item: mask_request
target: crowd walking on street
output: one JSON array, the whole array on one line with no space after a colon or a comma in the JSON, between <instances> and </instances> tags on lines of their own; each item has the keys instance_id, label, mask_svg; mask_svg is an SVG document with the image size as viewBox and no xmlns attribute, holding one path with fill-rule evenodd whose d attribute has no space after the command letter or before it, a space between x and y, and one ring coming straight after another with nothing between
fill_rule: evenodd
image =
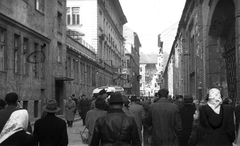
<instances>
[{"instance_id":1,"label":"crowd walking on street","mask_svg":"<svg viewBox=\"0 0 240 146\"><path fill-rule=\"evenodd\" d=\"M80 142L90 146L145 146L234 146L239 145L240 141L239 130L239 122L240 116L239 111L239 105L235 106L231 105L231 99L225 99L222 95L220 90L216 88L210 89L204 100L198 102L194 102L194 98L190 95L175 95L170 98L168 89L162 88L157 93L155 99L138 97L134 95L130 96L123 95L119 92L115 92L109 93L104 90L95 95L91 98L87 98L85 93L76 98L74 93L67 98L64 108L65 112L65 118L61 118L56 115L61 109L58 106L56 99L47 99L43 107L43 112L41 117L35 121L32 128L27 110L22 108L19 104L18 94L13 92L6 94L5 98L0 100L0 146L66 146L70 144L69 131L80 130L75 132ZM87 142L81 139L80 132L86 129ZM78 128L72 128L77 111L79 114L79 122L75 124ZM81 118L81 125L79 123Z\"/></svg>"}]
</instances>

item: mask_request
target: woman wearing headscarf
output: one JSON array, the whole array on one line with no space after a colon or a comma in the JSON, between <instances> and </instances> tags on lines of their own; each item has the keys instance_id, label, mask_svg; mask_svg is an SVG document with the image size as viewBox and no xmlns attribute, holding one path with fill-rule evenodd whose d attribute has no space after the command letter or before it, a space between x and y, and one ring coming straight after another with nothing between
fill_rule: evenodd
<instances>
[{"instance_id":1,"label":"woman wearing headscarf","mask_svg":"<svg viewBox=\"0 0 240 146\"><path fill-rule=\"evenodd\" d=\"M202 145L207 146L232 146L232 144L235 138L235 131L233 113L233 108L230 106L226 105L222 105L222 99L220 91L216 88L212 88L209 92L209 97L206 105L204 105L199 108L200 114L200 123L203 128L205 128L206 132L204 136L203 135Z\"/></svg>"},{"instance_id":2,"label":"woman wearing headscarf","mask_svg":"<svg viewBox=\"0 0 240 146\"><path fill-rule=\"evenodd\" d=\"M0 146L37 146L37 141L36 137L27 132L26 131L26 130L28 126L29 117L28 116L28 112L24 109L20 109L22 110L17 110L13 112L8 120L0 134Z\"/></svg>"}]
</instances>

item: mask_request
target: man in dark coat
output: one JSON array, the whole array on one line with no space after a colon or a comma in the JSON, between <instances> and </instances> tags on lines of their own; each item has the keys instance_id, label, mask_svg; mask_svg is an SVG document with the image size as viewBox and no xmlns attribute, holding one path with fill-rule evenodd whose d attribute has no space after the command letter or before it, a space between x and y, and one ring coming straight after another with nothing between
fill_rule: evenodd
<instances>
[{"instance_id":1,"label":"man in dark coat","mask_svg":"<svg viewBox=\"0 0 240 146\"><path fill-rule=\"evenodd\" d=\"M152 128L152 137L151 146L178 146L178 136L180 136L180 133L182 129L182 124L179 113L179 110L177 106L169 101L167 97L169 92L167 89L159 89L158 94L160 99L155 103L154 103L150 106L150 110L149 114L146 119L146 124L154 126Z\"/></svg>"},{"instance_id":2,"label":"man in dark coat","mask_svg":"<svg viewBox=\"0 0 240 146\"><path fill-rule=\"evenodd\" d=\"M34 130L33 135L35 135L36 136L39 143L39 146L67 146L68 144L67 126L65 121L60 118L56 117L54 114L61 110L59 109L61 108L57 107L57 103L56 100L50 100L46 106L44 107L44 111L47 112L47 115L40 119L35 122L34 126Z\"/></svg>"},{"instance_id":3,"label":"man in dark coat","mask_svg":"<svg viewBox=\"0 0 240 146\"><path fill-rule=\"evenodd\" d=\"M195 112L196 109L194 104L193 103L193 97L190 95L185 95L183 99L183 104L180 108L180 115L182 123L182 127L181 136L179 138L179 142L180 146L187 146L189 138L191 134L193 122L193 116Z\"/></svg>"},{"instance_id":4,"label":"man in dark coat","mask_svg":"<svg viewBox=\"0 0 240 146\"><path fill-rule=\"evenodd\" d=\"M18 99L18 95L16 93L12 92L7 94L6 93L5 100L7 104L7 105L4 109L0 110L0 132L1 132L4 126L13 112L19 109L17 107L18 103L17 105ZM28 126L27 131L31 133L32 133L32 129L30 123L31 122L28 122Z\"/></svg>"},{"instance_id":5,"label":"man in dark coat","mask_svg":"<svg viewBox=\"0 0 240 146\"><path fill-rule=\"evenodd\" d=\"M96 124L94 128L92 140L90 144L90 146L98 146L101 142L101 146L110 146L116 143L117 142L121 143L124 145L141 146L140 138L138 132L136 123L133 117L128 116L124 113L122 109L123 105L123 101L121 93L117 92L113 93L112 93L109 100L110 108L107 113L107 114L97 119Z\"/></svg>"},{"instance_id":6,"label":"man in dark coat","mask_svg":"<svg viewBox=\"0 0 240 146\"><path fill-rule=\"evenodd\" d=\"M85 120L86 114L90 109L90 101L86 96L85 94L82 94L82 98L79 103L80 110L78 111L80 111L80 115L83 122L83 125L85 125Z\"/></svg>"},{"instance_id":7,"label":"man in dark coat","mask_svg":"<svg viewBox=\"0 0 240 146\"><path fill-rule=\"evenodd\" d=\"M142 141L142 122L145 117L145 112L143 106L137 103L138 99L137 100L137 96L131 96L131 100L130 98L131 102L130 105L129 110L133 113L134 117L135 120L138 128L138 132L140 136L140 140Z\"/></svg>"}]
</instances>

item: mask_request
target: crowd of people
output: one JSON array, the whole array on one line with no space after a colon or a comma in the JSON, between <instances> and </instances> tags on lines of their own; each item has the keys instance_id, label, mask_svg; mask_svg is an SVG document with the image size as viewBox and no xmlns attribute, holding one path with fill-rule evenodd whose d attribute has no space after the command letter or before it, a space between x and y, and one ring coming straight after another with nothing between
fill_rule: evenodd
<instances>
[{"instance_id":1,"label":"crowd of people","mask_svg":"<svg viewBox=\"0 0 240 146\"><path fill-rule=\"evenodd\" d=\"M200 102L194 102L192 95L176 95L171 98L167 89L160 89L155 95L156 99L147 98L141 99L136 96L127 97L118 92L108 93L103 89L98 93L93 95L91 100L84 94L77 98L74 93L66 99L65 107L65 120L55 115L60 111L56 100L52 99L47 99L43 108L43 112L40 119L36 120L32 129L29 118L28 111L24 109L20 106L17 93L12 92L7 94L4 99L0 99L0 146L67 146L68 142L67 127L71 128L77 111L84 125L88 130L88 145L93 146L185 146L227 146L238 145L238 134L240 118L240 105L235 106L231 105L231 99L224 98L218 88L211 88L205 99Z\"/></svg>"}]
</instances>

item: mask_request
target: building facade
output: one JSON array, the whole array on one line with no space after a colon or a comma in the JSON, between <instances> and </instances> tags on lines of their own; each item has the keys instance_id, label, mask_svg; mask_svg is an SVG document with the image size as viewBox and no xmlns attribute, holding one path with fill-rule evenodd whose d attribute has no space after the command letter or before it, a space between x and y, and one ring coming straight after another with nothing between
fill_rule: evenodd
<instances>
[{"instance_id":1,"label":"building facade","mask_svg":"<svg viewBox=\"0 0 240 146\"><path fill-rule=\"evenodd\" d=\"M140 54L139 52L141 45L139 38L136 32L135 32L126 26L124 26L124 30L123 33L125 40L124 44L125 52L125 59L126 66L123 68L122 73L122 74L126 76L126 79L123 85L123 89L124 88L126 93L132 95L140 96L140 77L141 79L140 72L139 73L140 69L139 67L141 65L139 64L140 60ZM125 74L126 73L128 74Z\"/></svg>"},{"instance_id":2,"label":"building facade","mask_svg":"<svg viewBox=\"0 0 240 146\"><path fill-rule=\"evenodd\" d=\"M2 99L8 92L16 92L19 96L21 102L23 106L23 108L28 109L30 116L30 120L37 118L41 115L42 107L46 98L55 98L57 85L56 84L57 79L62 81L67 80L65 72L66 50L66 30L65 25L66 1L62 0L50 0L52 1L40 0L33 1L25 0L11 1L3 0L0 3L0 35L1 39L0 48L0 92Z\"/></svg>"},{"instance_id":3,"label":"building facade","mask_svg":"<svg viewBox=\"0 0 240 146\"><path fill-rule=\"evenodd\" d=\"M122 71L124 63L124 49L123 42L124 44L123 31L123 26L127 21L120 4L118 0L67 0L67 25L68 29L79 32L81 34L81 38L91 45L95 51L97 55L98 68L97 81L97 86L110 85L112 84L117 85L123 85L125 81L118 77Z\"/></svg>"},{"instance_id":4,"label":"building facade","mask_svg":"<svg viewBox=\"0 0 240 146\"><path fill-rule=\"evenodd\" d=\"M141 77L140 84L140 96L144 96L153 97L155 93L159 91L160 87L159 77L158 66L158 58L159 54L146 54L140 53L140 73Z\"/></svg>"},{"instance_id":5,"label":"building facade","mask_svg":"<svg viewBox=\"0 0 240 146\"><path fill-rule=\"evenodd\" d=\"M230 97L235 102L239 100L240 89L239 56L239 32L240 30L238 26L240 22L238 10L240 6L240 2L237 0L231 0L227 1L223 0L199 0L193 1L187 0L185 5L176 36L174 43L173 41L172 50L169 59L173 57L173 79L174 85L179 84L182 91L173 91L177 94L180 92L183 94L192 94L195 98L200 100L204 98L210 88L215 87L220 89L224 97ZM165 75L167 75L167 70L165 69ZM177 76L176 72L180 75L181 76ZM172 66L169 63L168 67Z\"/></svg>"}]
</instances>

